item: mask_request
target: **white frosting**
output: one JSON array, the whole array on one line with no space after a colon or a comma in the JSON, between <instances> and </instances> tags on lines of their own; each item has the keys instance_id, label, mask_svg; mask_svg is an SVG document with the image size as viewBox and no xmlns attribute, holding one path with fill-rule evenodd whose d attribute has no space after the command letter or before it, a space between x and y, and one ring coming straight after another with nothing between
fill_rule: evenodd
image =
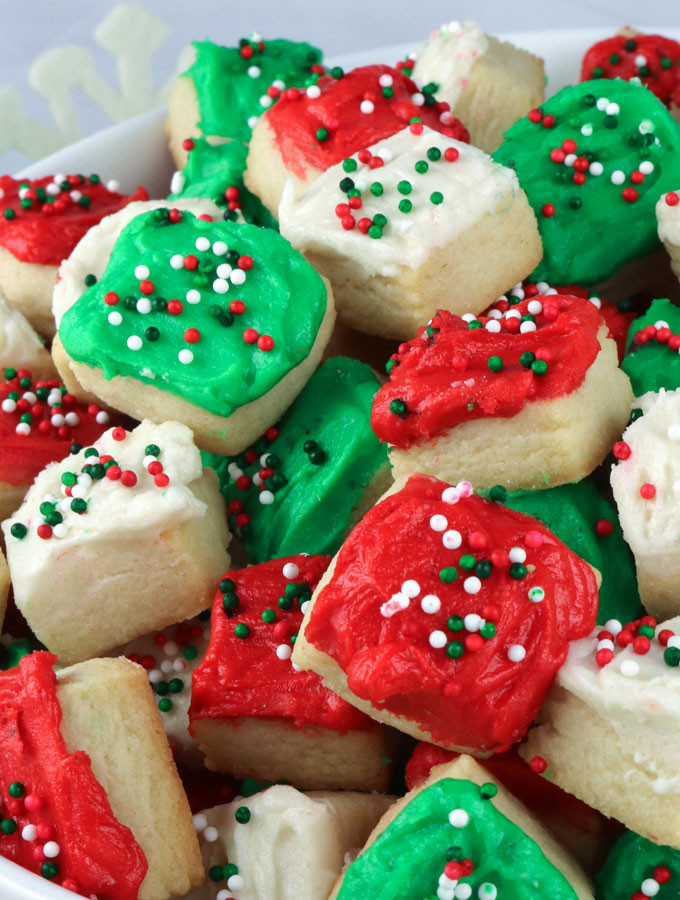
<instances>
[{"instance_id":1,"label":"white frosting","mask_svg":"<svg viewBox=\"0 0 680 900\"><path fill-rule=\"evenodd\" d=\"M656 210L658 233L659 237L662 242L680 248L680 203L672 207L665 202L665 194L657 201ZM680 186L677 192L680 196Z\"/></svg>"},{"instance_id":2,"label":"white frosting","mask_svg":"<svg viewBox=\"0 0 680 900\"><path fill-rule=\"evenodd\" d=\"M221 215L220 210L212 201L200 198L171 200L137 201L129 204L114 214L105 217L85 234L67 259L63 261L59 269L58 279L53 295L52 311L58 328L62 316L77 300L85 289L84 279L87 274L94 274L99 281L103 275L107 266L115 243L124 227L138 215L160 208L173 208L190 211L198 216L206 213L216 217Z\"/></svg>"},{"instance_id":3,"label":"white frosting","mask_svg":"<svg viewBox=\"0 0 680 900\"><path fill-rule=\"evenodd\" d=\"M350 176L361 191L362 208L351 211L356 220L382 213L388 220L380 240L361 233L358 228L344 229L335 211L336 205L347 200L337 185L347 174L339 163L317 178L302 196L296 199L293 181L286 182L279 210L280 231L299 251L329 252L349 257L369 275L395 276L402 265L418 269L437 250L449 244L487 214L509 209L520 190L515 172L498 164L479 149L424 127L422 135L414 135L409 127L369 148L373 156L383 156L384 166L374 169L361 162ZM428 161L427 150L434 147L442 151L439 161ZM397 185L403 181L409 181L413 188L408 195L398 192ZM384 191L378 198L371 193L370 185L376 181L383 185ZM450 163L443 155L447 148L454 148L460 156ZM397 204L405 199L412 203L412 211L405 213L400 211ZM424 159L429 167L425 174L416 173L414 165ZM429 197L436 192L443 194L443 202L436 206Z\"/></svg>"},{"instance_id":4,"label":"white frosting","mask_svg":"<svg viewBox=\"0 0 680 900\"><path fill-rule=\"evenodd\" d=\"M213 883L209 880L188 894L184 900L215 900L223 890L223 896L243 900L326 900L336 879L364 842L369 832L392 799L386 796L345 793L304 794L291 787L276 785L261 793L207 810L194 817L206 871L213 865L236 864L239 877L232 882ZM235 811L243 805L251 811L250 821L244 825L235 820Z\"/></svg>"},{"instance_id":5,"label":"white frosting","mask_svg":"<svg viewBox=\"0 0 680 900\"><path fill-rule=\"evenodd\" d=\"M3 367L10 366L29 369L34 374L48 373L53 367L49 353L38 336L22 313L10 305L0 292L0 363Z\"/></svg>"},{"instance_id":6,"label":"white frosting","mask_svg":"<svg viewBox=\"0 0 680 900\"><path fill-rule=\"evenodd\" d=\"M628 459L618 461L611 471L611 482L625 538L635 555L638 568L661 573L665 582L680 573L680 441L674 438L680 424L680 390L646 394L634 403L645 413L627 428L622 438L632 450ZM652 500L644 499L639 492L643 484L652 484L656 492Z\"/></svg>"},{"instance_id":7,"label":"white frosting","mask_svg":"<svg viewBox=\"0 0 680 900\"><path fill-rule=\"evenodd\" d=\"M438 83L437 97L450 103L452 110L468 85L471 69L475 61L487 52L489 44L488 38L476 22L470 21L462 23L453 21L434 31L427 42L417 51L413 76L419 83L426 84L433 82Z\"/></svg>"}]
</instances>

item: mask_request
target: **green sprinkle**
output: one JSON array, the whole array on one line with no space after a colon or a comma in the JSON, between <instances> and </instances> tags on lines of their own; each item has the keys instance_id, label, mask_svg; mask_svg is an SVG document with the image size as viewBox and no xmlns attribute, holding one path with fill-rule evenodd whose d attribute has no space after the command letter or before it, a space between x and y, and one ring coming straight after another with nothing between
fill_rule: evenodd
<instances>
[{"instance_id":1,"label":"green sprinkle","mask_svg":"<svg viewBox=\"0 0 680 900\"><path fill-rule=\"evenodd\" d=\"M483 327L482 323L477 320L472 320L467 324L468 330L473 330L478 329Z\"/></svg>"},{"instance_id":2,"label":"green sprinkle","mask_svg":"<svg viewBox=\"0 0 680 900\"><path fill-rule=\"evenodd\" d=\"M502 358L498 356L491 356L488 360L488 368L493 372L500 372L503 370L504 366Z\"/></svg>"},{"instance_id":3,"label":"green sprinkle","mask_svg":"<svg viewBox=\"0 0 680 900\"><path fill-rule=\"evenodd\" d=\"M159 329L153 326L149 326L145 331L145 336L148 341L153 342L157 341L160 337L160 333Z\"/></svg>"},{"instance_id":4,"label":"green sprinkle","mask_svg":"<svg viewBox=\"0 0 680 900\"><path fill-rule=\"evenodd\" d=\"M85 458L95 457L99 457L99 451L94 447L88 447L84 453Z\"/></svg>"},{"instance_id":5,"label":"green sprinkle","mask_svg":"<svg viewBox=\"0 0 680 900\"><path fill-rule=\"evenodd\" d=\"M463 630L464 625L464 621L462 617L455 615L449 617L447 621L447 628L452 631L457 632Z\"/></svg>"},{"instance_id":6,"label":"green sprinkle","mask_svg":"<svg viewBox=\"0 0 680 900\"><path fill-rule=\"evenodd\" d=\"M179 693L183 690L184 686L183 681L179 678L172 678L168 684L168 686L170 693Z\"/></svg>"},{"instance_id":7,"label":"green sprinkle","mask_svg":"<svg viewBox=\"0 0 680 900\"><path fill-rule=\"evenodd\" d=\"M223 597L223 606L226 612L236 610L239 606L239 601L237 596L233 593L226 593Z\"/></svg>"},{"instance_id":8,"label":"green sprinkle","mask_svg":"<svg viewBox=\"0 0 680 900\"><path fill-rule=\"evenodd\" d=\"M576 210L582 208L582 199L578 197L572 197L569 201L570 208Z\"/></svg>"},{"instance_id":9,"label":"green sprinkle","mask_svg":"<svg viewBox=\"0 0 680 900\"><path fill-rule=\"evenodd\" d=\"M4 376L7 380L11 380L16 377L17 373L16 369L12 367L6 367L3 372Z\"/></svg>"},{"instance_id":10,"label":"green sprinkle","mask_svg":"<svg viewBox=\"0 0 680 900\"><path fill-rule=\"evenodd\" d=\"M210 880L217 883L224 880L223 866L215 865L210 867L208 872Z\"/></svg>"},{"instance_id":11,"label":"green sprinkle","mask_svg":"<svg viewBox=\"0 0 680 900\"><path fill-rule=\"evenodd\" d=\"M277 619L277 615L274 609L269 608L264 610L262 614L262 620L267 624L273 624Z\"/></svg>"},{"instance_id":12,"label":"green sprinkle","mask_svg":"<svg viewBox=\"0 0 680 900\"><path fill-rule=\"evenodd\" d=\"M12 834L16 831L17 827L16 821L13 819L5 819L0 822L0 830L3 834L8 835Z\"/></svg>"},{"instance_id":13,"label":"green sprinkle","mask_svg":"<svg viewBox=\"0 0 680 900\"><path fill-rule=\"evenodd\" d=\"M465 554L460 558L459 563L460 567L465 570L469 571L473 569L476 564L476 560L473 554Z\"/></svg>"},{"instance_id":14,"label":"green sprinkle","mask_svg":"<svg viewBox=\"0 0 680 900\"><path fill-rule=\"evenodd\" d=\"M412 183L406 180L401 180L397 186L397 190L402 194L406 195L410 194L412 190Z\"/></svg>"},{"instance_id":15,"label":"green sprinkle","mask_svg":"<svg viewBox=\"0 0 680 900\"><path fill-rule=\"evenodd\" d=\"M383 98L390 99L394 96L394 89L390 86L386 86L382 88L382 94Z\"/></svg>"},{"instance_id":16,"label":"green sprinkle","mask_svg":"<svg viewBox=\"0 0 680 900\"><path fill-rule=\"evenodd\" d=\"M446 653L449 657L454 659L458 658L463 655L464 651L464 643L457 641L453 641L446 645Z\"/></svg>"},{"instance_id":17,"label":"green sprinkle","mask_svg":"<svg viewBox=\"0 0 680 900\"><path fill-rule=\"evenodd\" d=\"M655 630L651 626L643 625L638 630L638 635L644 636L651 639L655 636Z\"/></svg>"},{"instance_id":18,"label":"green sprinkle","mask_svg":"<svg viewBox=\"0 0 680 900\"><path fill-rule=\"evenodd\" d=\"M4 212L3 215L6 220L13 220L16 216L16 212L11 208L7 208Z\"/></svg>"},{"instance_id":19,"label":"green sprinkle","mask_svg":"<svg viewBox=\"0 0 680 900\"><path fill-rule=\"evenodd\" d=\"M415 163L414 170L419 174L424 174L428 172L429 168L428 163L424 160L420 160Z\"/></svg>"},{"instance_id":20,"label":"green sprinkle","mask_svg":"<svg viewBox=\"0 0 680 900\"><path fill-rule=\"evenodd\" d=\"M192 660L196 658L198 654L197 648L191 645L184 646L183 654L184 658L188 660Z\"/></svg>"},{"instance_id":21,"label":"green sprinkle","mask_svg":"<svg viewBox=\"0 0 680 900\"><path fill-rule=\"evenodd\" d=\"M376 181L371 184L370 189L371 193L375 196L382 196L384 189L382 183Z\"/></svg>"},{"instance_id":22,"label":"green sprinkle","mask_svg":"<svg viewBox=\"0 0 680 900\"><path fill-rule=\"evenodd\" d=\"M399 210L403 213L408 213L412 210L413 204L409 199L404 198L400 201L398 206Z\"/></svg>"},{"instance_id":23,"label":"green sprinkle","mask_svg":"<svg viewBox=\"0 0 680 900\"><path fill-rule=\"evenodd\" d=\"M242 824L246 824L250 821L251 813L248 807L242 806L237 809L235 813L235 818L238 823Z\"/></svg>"},{"instance_id":24,"label":"green sprinkle","mask_svg":"<svg viewBox=\"0 0 680 900\"><path fill-rule=\"evenodd\" d=\"M390 407L390 412L398 416L403 419L409 414L409 411L407 405L403 400L399 399L391 400Z\"/></svg>"},{"instance_id":25,"label":"green sprinkle","mask_svg":"<svg viewBox=\"0 0 680 900\"><path fill-rule=\"evenodd\" d=\"M322 127L317 130L315 134L317 141L321 142L325 141L328 137L328 130Z\"/></svg>"},{"instance_id":26,"label":"green sprinkle","mask_svg":"<svg viewBox=\"0 0 680 900\"><path fill-rule=\"evenodd\" d=\"M15 523L10 527L10 532L11 536L18 540L22 540L26 536L27 532L26 526L21 523Z\"/></svg>"},{"instance_id":27,"label":"green sprinkle","mask_svg":"<svg viewBox=\"0 0 680 900\"><path fill-rule=\"evenodd\" d=\"M438 191L434 191L430 196L430 200L432 204L436 205L440 205L443 201L443 194Z\"/></svg>"},{"instance_id":28,"label":"green sprinkle","mask_svg":"<svg viewBox=\"0 0 680 900\"><path fill-rule=\"evenodd\" d=\"M442 583L451 583L456 580L458 576L458 571L452 566L441 568L439 573L439 577Z\"/></svg>"},{"instance_id":29,"label":"green sprinkle","mask_svg":"<svg viewBox=\"0 0 680 900\"><path fill-rule=\"evenodd\" d=\"M223 868L223 875L225 879L228 879L234 875L238 874L238 866L232 863L227 863Z\"/></svg>"},{"instance_id":30,"label":"green sprinkle","mask_svg":"<svg viewBox=\"0 0 680 900\"><path fill-rule=\"evenodd\" d=\"M486 622L479 631L483 638L489 639L495 636L497 632L497 628L494 624L490 622Z\"/></svg>"},{"instance_id":31,"label":"green sprinkle","mask_svg":"<svg viewBox=\"0 0 680 900\"><path fill-rule=\"evenodd\" d=\"M377 225L371 225L368 230L368 234L370 238L376 239L380 239L382 236L382 228Z\"/></svg>"},{"instance_id":32,"label":"green sprinkle","mask_svg":"<svg viewBox=\"0 0 680 900\"><path fill-rule=\"evenodd\" d=\"M356 160L352 158L348 158L343 161L342 166L344 171L348 173L356 171L358 164Z\"/></svg>"},{"instance_id":33,"label":"green sprinkle","mask_svg":"<svg viewBox=\"0 0 680 900\"><path fill-rule=\"evenodd\" d=\"M532 352L528 351L521 354L520 359L521 365L525 368L530 368L535 360L535 356Z\"/></svg>"},{"instance_id":34,"label":"green sprinkle","mask_svg":"<svg viewBox=\"0 0 680 900\"><path fill-rule=\"evenodd\" d=\"M489 494L489 498L494 502L502 503L506 500L508 492L504 486L500 485L495 485L490 489Z\"/></svg>"},{"instance_id":35,"label":"green sprinkle","mask_svg":"<svg viewBox=\"0 0 680 900\"><path fill-rule=\"evenodd\" d=\"M171 711L173 704L171 699L165 697L159 701L158 706L159 710L166 713Z\"/></svg>"},{"instance_id":36,"label":"green sprinkle","mask_svg":"<svg viewBox=\"0 0 680 900\"><path fill-rule=\"evenodd\" d=\"M331 76L337 80L342 78L344 75L344 71L342 67L338 66L333 66L330 71Z\"/></svg>"},{"instance_id":37,"label":"green sprinkle","mask_svg":"<svg viewBox=\"0 0 680 900\"><path fill-rule=\"evenodd\" d=\"M387 224L387 218L383 214L377 213L373 218L373 223L378 226L382 228Z\"/></svg>"},{"instance_id":38,"label":"green sprinkle","mask_svg":"<svg viewBox=\"0 0 680 900\"><path fill-rule=\"evenodd\" d=\"M664 662L669 666L673 667L677 667L680 663L680 648L672 647L668 647L664 652Z\"/></svg>"},{"instance_id":39,"label":"green sprinkle","mask_svg":"<svg viewBox=\"0 0 680 900\"><path fill-rule=\"evenodd\" d=\"M231 593L235 591L235 584L233 580L229 578L224 578L218 583L218 588L221 593ZM158 455L149 452L149 447L147 447L145 451L146 455Z\"/></svg>"},{"instance_id":40,"label":"green sprinkle","mask_svg":"<svg viewBox=\"0 0 680 900\"><path fill-rule=\"evenodd\" d=\"M597 79L603 77L604 73L604 69L602 67L598 66L593 69L592 73L592 77Z\"/></svg>"},{"instance_id":41,"label":"green sprinkle","mask_svg":"<svg viewBox=\"0 0 680 900\"><path fill-rule=\"evenodd\" d=\"M58 875L59 871L59 866L55 863L50 861L42 864L40 869L41 875L47 879L53 879Z\"/></svg>"},{"instance_id":42,"label":"green sprinkle","mask_svg":"<svg viewBox=\"0 0 680 900\"><path fill-rule=\"evenodd\" d=\"M492 573L493 568L492 563L488 560L481 560L476 563L475 568L475 572L477 576L481 579L485 579L489 577Z\"/></svg>"},{"instance_id":43,"label":"green sprinkle","mask_svg":"<svg viewBox=\"0 0 680 900\"><path fill-rule=\"evenodd\" d=\"M496 785L490 782L482 784L479 789L480 795L484 799L490 799L496 796L498 789Z\"/></svg>"},{"instance_id":44,"label":"green sprinkle","mask_svg":"<svg viewBox=\"0 0 680 900\"><path fill-rule=\"evenodd\" d=\"M614 54L610 55L609 60L610 64L614 65L618 65L620 62L620 58L619 54Z\"/></svg>"},{"instance_id":45,"label":"green sprinkle","mask_svg":"<svg viewBox=\"0 0 680 900\"><path fill-rule=\"evenodd\" d=\"M427 156L430 161L438 161L441 157L441 152L437 147L433 147L428 149Z\"/></svg>"},{"instance_id":46,"label":"green sprinkle","mask_svg":"<svg viewBox=\"0 0 680 900\"><path fill-rule=\"evenodd\" d=\"M618 118L613 115L606 115L603 121L604 126L609 129L615 129L618 125Z\"/></svg>"},{"instance_id":47,"label":"green sprinkle","mask_svg":"<svg viewBox=\"0 0 680 900\"><path fill-rule=\"evenodd\" d=\"M250 630L249 626L244 623L240 623L235 626L234 631L235 636L241 639L246 639L250 634Z\"/></svg>"},{"instance_id":48,"label":"green sprinkle","mask_svg":"<svg viewBox=\"0 0 680 900\"><path fill-rule=\"evenodd\" d=\"M532 372L536 375L545 375L548 370L548 363L544 360L535 360L531 365Z\"/></svg>"},{"instance_id":49,"label":"green sprinkle","mask_svg":"<svg viewBox=\"0 0 680 900\"><path fill-rule=\"evenodd\" d=\"M523 564L519 563L512 563L509 570L509 573L512 578L516 580L520 580L525 578L527 574L527 568Z\"/></svg>"},{"instance_id":50,"label":"green sprinkle","mask_svg":"<svg viewBox=\"0 0 680 900\"><path fill-rule=\"evenodd\" d=\"M19 798L23 796L25 792L25 787L23 783L17 781L10 784L8 790L9 795L13 798Z\"/></svg>"},{"instance_id":51,"label":"green sprinkle","mask_svg":"<svg viewBox=\"0 0 680 900\"><path fill-rule=\"evenodd\" d=\"M663 69L668 69L672 67L672 61L670 58L664 57L660 60L660 64Z\"/></svg>"}]
</instances>

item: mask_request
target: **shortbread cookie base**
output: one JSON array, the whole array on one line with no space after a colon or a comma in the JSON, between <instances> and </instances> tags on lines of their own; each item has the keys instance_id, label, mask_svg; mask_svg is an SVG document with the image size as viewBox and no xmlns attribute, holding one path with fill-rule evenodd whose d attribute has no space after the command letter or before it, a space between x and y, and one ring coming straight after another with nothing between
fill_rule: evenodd
<instances>
[{"instance_id":1,"label":"shortbread cookie base","mask_svg":"<svg viewBox=\"0 0 680 900\"><path fill-rule=\"evenodd\" d=\"M19 261L7 248L0 247L0 288L8 301L22 313L37 332L47 338L51 338L55 334L56 328L52 312L52 295L57 278L58 266L53 266Z\"/></svg>"},{"instance_id":2,"label":"shortbread cookie base","mask_svg":"<svg viewBox=\"0 0 680 900\"><path fill-rule=\"evenodd\" d=\"M201 883L204 873L197 839L188 803L176 770L145 670L123 658L115 659L95 659L62 670L58 675L57 696L63 712L61 731L69 752L84 751L90 758L93 773L106 792L113 812L119 822L129 827L147 859L149 867L139 893L139 900L164 900L182 896L193 886Z\"/></svg>"},{"instance_id":3,"label":"shortbread cookie base","mask_svg":"<svg viewBox=\"0 0 680 900\"><path fill-rule=\"evenodd\" d=\"M223 501L214 472L205 469L201 477L189 485L195 496L207 505L206 516L167 529L154 540L140 540L139 535L119 536L107 546L103 542L95 547L85 542L47 560L44 570L49 589L27 597L15 595L17 606L40 641L66 665L96 657L135 638L196 615L211 605L216 583L229 566L230 557L226 549L229 538Z\"/></svg>"},{"instance_id":4,"label":"shortbread cookie base","mask_svg":"<svg viewBox=\"0 0 680 900\"><path fill-rule=\"evenodd\" d=\"M51 349L52 359L60 377L68 392L76 398L78 402L87 405L94 403L101 403L101 399L91 392L84 389L77 379L71 367L71 359L65 350L58 333L53 338Z\"/></svg>"},{"instance_id":5,"label":"shortbread cookie base","mask_svg":"<svg viewBox=\"0 0 680 900\"><path fill-rule=\"evenodd\" d=\"M548 764L547 775L552 781L608 816L615 818L632 830L657 843L680 849L680 763L677 757L677 734L651 729L633 719L624 726L620 722L605 718L564 688L554 686L540 714L539 726L531 730L521 753L526 760L541 755Z\"/></svg>"},{"instance_id":6,"label":"shortbread cookie base","mask_svg":"<svg viewBox=\"0 0 680 900\"><path fill-rule=\"evenodd\" d=\"M550 863L563 874L580 900L593 900L592 886L582 870L538 820L486 770L468 756L462 756L453 762L435 767L426 781L412 790L390 807L370 835L359 856L365 852L419 793L439 781L445 779L465 780L480 785L492 783L499 789L492 801L495 808L515 824L539 846ZM337 881L329 900L335 900L340 890L344 877L344 873Z\"/></svg>"},{"instance_id":7,"label":"shortbread cookie base","mask_svg":"<svg viewBox=\"0 0 680 900\"><path fill-rule=\"evenodd\" d=\"M616 345L603 327L599 334L601 349L580 387L574 392L552 400L527 403L520 413L510 418L483 418L461 424L428 442L406 449L390 448L390 456L395 478L416 472L435 476L450 483L468 479L477 489L499 484L510 490L546 488L577 481L587 476L603 461L614 442L619 439L628 421L633 395L628 377L619 369Z\"/></svg>"},{"instance_id":8,"label":"shortbread cookie base","mask_svg":"<svg viewBox=\"0 0 680 900\"><path fill-rule=\"evenodd\" d=\"M452 111L456 117L461 119L469 130L471 143L488 153L496 149L502 141L504 132L520 118L524 116L532 109L540 106L545 98L545 77L543 61L527 51L487 35L488 45L486 53L476 59L471 68L468 83ZM441 93L441 99L446 99L445 93Z\"/></svg>"},{"instance_id":9,"label":"shortbread cookie base","mask_svg":"<svg viewBox=\"0 0 680 900\"><path fill-rule=\"evenodd\" d=\"M30 486L29 483L17 485L4 482L0 482L0 522L11 517L16 510L20 507Z\"/></svg>"},{"instance_id":10,"label":"shortbread cookie base","mask_svg":"<svg viewBox=\"0 0 680 900\"><path fill-rule=\"evenodd\" d=\"M195 719L192 724L192 731L206 759L207 768L232 774L239 778L250 778L260 781L289 782L298 788L310 790L386 791L392 770L392 751L396 749L397 736L380 727L346 732L339 732L314 725L297 726L285 720L274 718L237 717L233 719Z\"/></svg>"},{"instance_id":11,"label":"shortbread cookie base","mask_svg":"<svg viewBox=\"0 0 680 900\"><path fill-rule=\"evenodd\" d=\"M188 152L183 146L183 141L189 138L199 138L204 136L199 124L200 118L200 111L198 98L194 82L190 76L178 78L169 97L168 106L168 115L165 125L165 129L170 151L178 169L184 169L188 159ZM218 136L209 135L205 136L210 143L217 144L225 142L227 138Z\"/></svg>"},{"instance_id":12,"label":"shortbread cookie base","mask_svg":"<svg viewBox=\"0 0 680 900\"><path fill-rule=\"evenodd\" d=\"M92 368L69 357L69 366L78 382L84 390L93 394L108 405L138 420L147 419L157 424L170 420L178 421L193 429L196 444L202 449L217 454L230 456L243 452L277 421L297 396L320 363L333 331L335 320L335 308L331 286L326 283L327 293L326 311L309 354L300 364L290 371L269 391L261 397L238 408L228 417L218 416L167 391L126 376L115 376L109 380L105 379L100 369Z\"/></svg>"},{"instance_id":13,"label":"shortbread cookie base","mask_svg":"<svg viewBox=\"0 0 680 900\"><path fill-rule=\"evenodd\" d=\"M245 185L252 193L256 194L273 215L278 219L278 211L283 192L284 185L289 178L295 187L295 197L300 196L312 182L322 174L321 170L300 160L299 164L304 167L304 178L292 172L285 165L278 150L274 133L264 115L259 120L252 133L244 178Z\"/></svg>"},{"instance_id":14,"label":"shortbread cookie base","mask_svg":"<svg viewBox=\"0 0 680 900\"><path fill-rule=\"evenodd\" d=\"M357 330L382 337L403 340L412 339L440 307L457 314L479 313L502 294L530 274L542 258L542 246L534 214L524 193L519 192L509 209L487 214L447 245L433 252L424 264L416 269L400 265L396 276L386 276L363 270L353 258L341 255L320 244L305 248L304 255L313 266L332 283L338 313L344 323Z\"/></svg>"}]
</instances>

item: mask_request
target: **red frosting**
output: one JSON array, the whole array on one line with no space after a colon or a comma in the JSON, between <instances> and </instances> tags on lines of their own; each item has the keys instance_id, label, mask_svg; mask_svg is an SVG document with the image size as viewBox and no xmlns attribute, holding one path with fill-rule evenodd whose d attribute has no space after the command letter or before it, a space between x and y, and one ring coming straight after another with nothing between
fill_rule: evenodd
<instances>
[{"instance_id":1,"label":"red frosting","mask_svg":"<svg viewBox=\"0 0 680 900\"><path fill-rule=\"evenodd\" d=\"M680 44L672 39L657 35L640 34L630 37L619 35L595 44L585 53L581 71L581 81L597 78L620 78L626 80L637 77L667 106L678 83L678 67L680 59ZM595 75L595 70L603 70ZM644 58L643 64L640 58Z\"/></svg>"},{"instance_id":2,"label":"red frosting","mask_svg":"<svg viewBox=\"0 0 680 900\"><path fill-rule=\"evenodd\" d=\"M50 405L47 399L51 393L63 387L57 380L30 382L30 372L20 369L17 376L0 384L0 482L16 485L30 484L41 470L49 463L63 459L69 454L71 445L76 442L84 446L92 444L109 426L109 415L96 404L86 407L78 403L73 395L63 393L61 405ZM17 427L30 424L21 420L25 415L31 418L29 435L17 431ZM78 423L73 425L60 421L72 412L78 416ZM13 397L16 409L12 410L4 408L10 406ZM46 399L38 399L36 391L45 395ZM103 420L97 423L97 415Z\"/></svg>"},{"instance_id":3,"label":"red frosting","mask_svg":"<svg viewBox=\"0 0 680 900\"><path fill-rule=\"evenodd\" d=\"M359 151L402 130L416 116L425 125L450 137L469 142L469 133L462 123L451 115L448 103L435 101L433 105L415 105L412 96L423 96L414 82L400 71L385 65L371 65L354 69L337 79L330 75L322 76L317 83L321 93L319 97L309 97L303 89L292 88L283 91L280 99L263 117L274 133L276 145L287 169L304 179L306 167L312 166L323 171ZM359 108L364 100L374 105L373 111L364 113ZM391 85L380 86L381 75L392 79Z\"/></svg>"},{"instance_id":4,"label":"red frosting","mask_svg":"<svg viewBox=\"0 0 680 900\"><path fill-rule=\"evenodd\" d=\"M402 489L374 506L353 530L339 552L332 579L317 596L305 629L306 640L334 659L346 673L349 690L378 708L415 723L437 743L447 747L500 752L522 737L535 716L567 654L569 641L588 635L595 625L599 594L594 572L537 520L475 496L467 482L453 488L433 477L413 474ZM507 652L516 645L526 652L522 661L511 661ZM432 595L440 604L439 611L427 613L420 603L432 604Z\"/></svg>"},{"instance_id":5,"label":"red frosting","mask_svg":"<svg viewBox=\"0 0 680 900\"><path fill-rule=\"evenodd\" d=\"M535 815L551 828L559 821L587 835L595 833L605 817L579 799L563 790L544 776L534 772L514 748L505 753L476 761L496 778ZM460 754L423 742L419 742L407 764L405 775L407 787L409 791L426 780L433 767L454 761Z\"/></svg>"},{"instance_id":6,"label":"red frosting","mask_svg":"<svg viewBox=\"0 0 680 900\"><path fill-rule=\"evenodd\" d=\"M464 422L487 417L511 417L517 415L527 403L548 400L571 393L579 388L600 350L598 332L603 323L599 311L588 301L560 295L538 296L520 302L499 319L482 316L470 323L445 310L439 310L428 326L420 331L417 338L399 346L399 352L390 358L398 363L392 366L389 381L375 395L371 419L373 429L381 440L402 448L428 440ZM528 313L529 303L542 303L542 311L534 315L536 330L521 332L521 317ZM498 357L504 362L501 372L490 368L491 357ZM484 326L491 321L500 323L500 331L490 331ZM535 356L534 367L524 356L527 352ZM400 401L406 407L395 406L393 401Z\"/></svg>"},{"instance_id":7,"label":"red frosting","mask_svg":"<svg viewBox=\"0 0 680 900\"><path fill-rule=\"evenodd\" d=\"M277 603L290 583L307 585L312 592L330 563L330 557L318 555L296 555L229 572L224 576L233 581L239 606L231 616L225 613L222 591L218 591L212 608L210 644L203 661L193 673L190 724L201 718L263 717L288 719L298 727L311 724L339 731L362 729L374 727L370 719L323 686L319 676L311 672L295 671L290 660L277 658L276 649L282 645L292 648L291 637L297 634L303 618L298 598L292 600L292 609L282 610ZM300 573L291 579L284 577L283 568L287 563L296 565ZM268 609L276 611L276 622L263 622L262 613ZM246 638L235 635L237 625L246 625L250 630Z\"/></svg>"},{"instance_id":8,"label":"red frosting","mask_svg":"<svg viewBox=\"0 0 680 900\"><path fill-rule=\"evenodd\" d=\"M68 256L86 232L104 217L116 212L132 201L148 200L148 192L142 187L138 187L136 193L130 196L108 190L96 175L88 178L78 175L68 175L56 194L47 193L46 188L54 182L52 175L31 181L27 179L17 180L6 174L0 177L0 244L21 262L57 266ZM71 192L76 192L90 201L74 199ZM28 190L20 198L19 191L27 186Z\"/></svg>"},{"instance_id":9,"label":"red frosting","mask_svg":"<svg viewBox=\"0 0 680 900\"><path fill-rule=\"evenodd\" d=\"M81 750L69 755L60 731L62 712L58 701L55 675L52 668L57 658L43 651L21 659L18 667L0 674L0 791L3 820L15 820L17 828L12 834L0 834L0 854L39 874L44 865L54 863L59 868L51 880L85 896L95 895L101 900L136 900L148 867L146 859L130 830L115 818L104 790L93 774L89 757ZM46 858L42 849L48 842L57 842L60 851L55 858ZM33 840L23 839L22 830L27 826L36 826L37 834ZM10 795L9 788L16 782L24 787L23 796L16 798Z\"/></svg>"}]
</instances>

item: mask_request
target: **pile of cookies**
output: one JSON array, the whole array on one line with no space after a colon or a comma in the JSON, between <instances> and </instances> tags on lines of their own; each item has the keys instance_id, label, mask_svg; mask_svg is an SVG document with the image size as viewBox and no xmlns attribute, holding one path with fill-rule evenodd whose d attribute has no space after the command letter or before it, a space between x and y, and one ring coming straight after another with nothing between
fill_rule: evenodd
<instances>
[{"instance_id":1,"label":"pile of cookies","mask_svg":"<svg viewBox=\"0 0 680 900\"><path fill-rule=\"evenodd\" d=\"M680 892L680 764L676 747L680 705L680 514L680 43L629 29L586 50L580 81L546 100L543 61L466 21L439 27L415 54L394 64L327 68L317 47L253 34L232 48L200 41L170 100L166 134L178 167L165 199L125 194L98 175L56 174L34 181L0 177L0 506L4 555L0 552L0 854L52 885L93 900L361 900L370 895L411 900L669 900Z\"/></svg>"}]
</instances>

